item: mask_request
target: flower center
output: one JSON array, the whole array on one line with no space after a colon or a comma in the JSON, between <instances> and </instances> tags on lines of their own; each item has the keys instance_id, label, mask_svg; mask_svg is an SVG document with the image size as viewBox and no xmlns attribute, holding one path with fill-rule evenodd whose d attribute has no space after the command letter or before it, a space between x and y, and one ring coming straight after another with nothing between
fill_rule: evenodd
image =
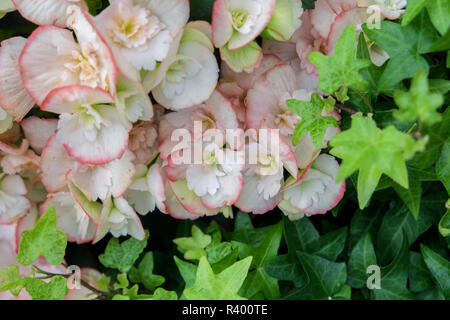
<instances>
[{"instance_id":1,"label":"flower center","mask_svg":"<svg viewBox=\"0 0 450 320\"><path fill-rule=\"evenodd\" d=\"M100 74L97 57L95 51L88 46L86 46L80 50L82 51L72 51L72 61L65 64L65 67L71 71L79 74L80 83L94 87L99 86L100 82Z\"/></svg>"},{"instance_id":2,"label":"flower center","mask_svg":"<svg viewBox=\"0 0 450 320\"><path fill-rule=\"evenodd\" d=\"M136 48L143 45L156 36L159 32L165 28L165 27L160 21L157 16L153 15L150 11L139 6L133 6L121 0L118 5L117 16L113 18L114 23L109 30L110 35L114 42L125 48Z\"/></svg>"},{"instance_id":3,"label":"flower center","mask_svg":"<svg viewBox=\"0 0 450 320\"><path fill-rule=\"evenodd\" d=\"M233 23L238 29L242 27L246 22L249 14L247 13L249 12L239 9L235 10L233 10L231 14Z\"/></svg>"}]
</instances>

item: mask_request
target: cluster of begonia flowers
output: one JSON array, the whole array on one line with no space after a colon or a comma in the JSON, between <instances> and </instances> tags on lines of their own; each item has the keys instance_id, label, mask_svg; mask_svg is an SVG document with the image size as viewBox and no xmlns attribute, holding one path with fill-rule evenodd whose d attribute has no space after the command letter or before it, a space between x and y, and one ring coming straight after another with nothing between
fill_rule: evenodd
<instances>
[{"instance_id":1,"label":"cluster of begonia flowers","mask_svg":"<svg viewBox=\"0 0 450 320\"><path fill-rule=\"evenodd\" d=\"M407 0L317 0L313 10L303 10L301 0L215 0L211 22L189 21L190 9L188 0L110 0L110 5L95 17L90 15L84 0L7 0L0 11L18 10L21 15L39 26L28 38L15 37L2 41L0 51L0 258L16 251L21 231L32 227L40 215L53 205L58 217L58 228L66 233L69 241L78 243L97 242L109 233L116 237L128 235L142 240L145 235L139 216L157 210L178 219L190 219L221 214L230 217L233 205L246 213L263 214L278 207L291 219L328 212L342 199L346 182L335 182L339 166L335 158L321 151L340 128L328 128L322 149L316 147L308 134L296 145L291 144L294 128L302 119L287 108L287 99L309 100L313 92L319 93L317 71L307 57L314 50L332 56L337 41L346 26L353 24L357 30L369 19L368 8L375 7L386 19L397 19L403 12ZM186 150L177 147L172 135L178 128L193 132L196 121L201 123L200 139L212 129L268 129L279 147L278 153L260 152L255 164L231 160L245 157L245 150L267 144L258 134L238 144L202 140L202 163L177 163L174 159ZM367 39L373 63L380 65L388 58L387 54ZM334 110L330 115L339 120L340 114ZM224 154L229 161L218 161Z\"/></svg>"}]
</instances>

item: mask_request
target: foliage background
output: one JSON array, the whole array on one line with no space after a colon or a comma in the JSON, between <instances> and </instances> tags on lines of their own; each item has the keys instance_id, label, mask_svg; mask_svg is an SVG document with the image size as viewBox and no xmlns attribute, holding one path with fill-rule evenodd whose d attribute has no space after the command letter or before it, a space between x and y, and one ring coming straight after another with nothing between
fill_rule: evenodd
<instances>
[{"instance_id":1,"label":"foliage background","mask_svg":"<svg viewBox=\"0 0 450 320\"><path fill-rule=\"evenodd\" d=\"M254 256L248 275L245 268L240 271L245 279L238 295L250 299L375 299L450 299L450 278L449 247L450 219L446 206L449 195L444 185L448 180L450 145L450 111L445 109L449 101L448 60L449 32L440 35L433 29L432 33L436 41L440 39L445 50L431 50L423 55L430 67L429 79L440 79L431 89L445 94L445 105L438 111L444 114L442 121L432 126L423 126L421 134L430 136L427 148L407 163L410 179L410 190L403 190L389 178L383 176L368 206L364 210L359 209L356 189L356 174L347 179L347 190L341 203L328 214L291 222L278 210L259 216L235 212L235 219L226 219L221 216L190 221L179 221L157 212L141 218L150 235L145 251L153 253L153 272L146 276L147 283L136 274L137 268L130 269L133 262L137 266L144 260L151 265L151 259L139 251L127 271L131 282L142 283L139 294L152 293L157 286L177 292L177 297L217 298L210 292L200 294L194 290L184 291L185 287L201 287L197 266L205 255L216 274L238 261L243 261L246 256ZM102 256L108 243L107 238L96 245L75 245L69 243L66 252L66 263L99 269L112 279L119 282L122 270ZM365 94L374 106L374 118L381 129L393 124L398 130L409 131L415 122L402 122L393 117L396 107L392 97L395 90L408 90L411 76L379 94L376 83ZM0 20L0 40L17 35L28 36L36 26L22 19L16 11ZM191 20L210 20L213 0L191 0ZM367 267L374 264L380 265L382 271L381 290L370 290L366 288ZM366 103L350 92L350 100L344 104L357 111L368 112ZM107 5L107 0L88 0L91 12L95 14ZM446 180L441 182L434 167L439 160L446 168ZM342 129L349 129L351 121L350 114L343 112ZM427 24L426 29L432 28L425 8L419 15ZM229 278L214 283L216 291L222 290ZM368 77L381 73L382 69L370 69ZM312 8L314 0L303 1L305 8ZM202 230L191 238L194 224ZM164 280L153 275L163 276Z\"/></svg>"}]
</instances>

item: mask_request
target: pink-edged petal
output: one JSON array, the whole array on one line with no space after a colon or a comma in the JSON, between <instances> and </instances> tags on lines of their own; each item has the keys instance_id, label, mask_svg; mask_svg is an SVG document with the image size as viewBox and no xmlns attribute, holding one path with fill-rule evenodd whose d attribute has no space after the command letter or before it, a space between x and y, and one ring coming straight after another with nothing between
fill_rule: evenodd
<instances>
[{"instance_id":1,"label":"pink-edged petal","mask_svg":"<svg viewBox=\"0 0 450 320\"><path fill-rule=\"evenodd\" d=\"M264 199L263 194L257 192L258 182L257 175L252 175L248 176L244 175L244 183L241 194L238 200L234 205L244 212L251 212L254 214L263 214L272 210L276 207L281 200L281 196L279 194L274 197L268 199Z\"/></svg>"},{"instance_id":2,"label":"pink-edged petal","mask_svg":"<svg viewBox=\"0 0 450 320\"><path fill-rule=\"evenodd\" d=\"M339 170L339 165L334 157L322 153L314 162L309 169L307 169L301 179L288 187L284 192L284 199L287 200L300 211L310 215L319 214L323 214L335 207L342 198L345 190L345 181L340 183L336 183L336 177Z\"/></svg>"},{"instance_id":3,"label":"pink-edged petal","mask_svg":"<svg viewBox=\"0 0 450 320\"><path fill-rule=\"evenodd\" d=\"M55 134L57 127L58 119L47 119L41 118L34 116L32 116L25 119L21 122L21 126L24 132L26 138L29 142L34 151L40 154L46 145L51 136Z\"/></svg>"},{"instance_id":4,"label":"pink-edged petal","mask_svg":"<svg viewBox=\"0 0 450 320\"><path fill-rule=\"evenodd\" d=\"M57 88L51 91L41 105L41 109L47 111L59 114L66 113L73 113L77 112L79 107L83 105L104 104L112 103L115 101L109 93L99 88L92 88L87 86L77 85L68 86Z\"/></svg>"},{"instance_id":5,"label":"pink-edged petal","mask_svg":"<svg viewBox=\"0 0 450 320\"><path fill-rule=\"evenodd\" d=\"M227 8L226 0L216 0L213 7L212 18L212 37L215 47L219 48L224 46L230 39L233 33L233 26L230 20L229 15Z\"/></svg>"},{"instance_id":6,"label":"pink-edged petal","mask_svg":"<svg viewBox=\"0 0 450 320\"><path fill-rule=\"evenodd\" d=\"M215 119L219 129L224 131L227 129L238 129L239 125L236 114L230 101L219 91L216 89L205 103L208 109L213 115Z\"/></svg>"},{"instance_id":7,"label":"pink-edged petal","mask_svg":"<svg viewBox=\"0 0 450 320\"><path fill-rule=\"evenodd\" d=\"M333 23L337 16L343 12L351 9L357 6L357 0L317 0L315 4L315 9L311 11L311 23L315 30L319 33L322 38L327 39Z\"/></svg>"},{"instance_id":8,"label":"pink-edged petal","mask_svg":"<svg viewBox=\"0 0 450 320\"><path fill-rule=\"evenodd\" d=\"M41 159L41 169L42 173L41 180L46 189L50 193L55 193L62 190L67 187L66 179L66 175L73 167L76 161L68 155L63 145L56 139L56 135L53 135L48 141L42 152Z\"/></svg>"},{"instance_id":9,"label":"pink-edged petal","mask_svg":"<svg viewBox=\"0 0 450 320\"><path fill-rule=\"evenodd\" d=\"M102 204L98 202L88 200L84 194L75 184L71 182L71 174L69 171L68 178L68 185L70 192L72 196L75 201L79 206L88 216L92 222L98 226L100 222L101 215L102 209Z\"/></svg>"},{"instance_id":10,"label":"pink-edged petal","mask_svg":"<svg viewBox=\"0 0 450 320\"><path fill-rule=\"evenodd\" d=\"M40 213L42 214L51 207L55 208L57 216L57 228L67 234L68 241L78 243L76 244L81 244L89 242L93 239L96 227L94 223L90 220L88 216L75 201L71 194L67 192L61 192L50 196L41 206Z\"/></svg>"},{"instance_id":11,"label":"pink-edged petal","mask_svg":"<svg viewBox=\"0 0 450 320\"><path fill-rule=\"evenodd\" d=\"M188 0L167 0L163 1L157 0L134 0L134 2L144 8L146 8L158 16L160 20L164 23L171 32L172 36L175 36L179 29L181 28L188 22L190 9Z\"/></svg>"},{"instance_id":12,"label":"pink-edged petal","mask_svg":"<svg viewBox=\"0 0 450 320\"><path fill-rule=\"evenodd\" d=\"M25 38L19 37L14 37L1 42L0 55L0 106L10 114L15 117L17 121L21 121L24 116L29 112L34 105L34 101L26 91L23 84L20 72L19 61L19 57L27 41Z\"/></svg>"},{"instance_id":13,"label":"pink-edged petal","mask_svg":"<svg viewBox=\"0 0 450 320\"><path fill-rule=\"evenodd\" d=\"M239 49L247 45L258 37L264 29L271 19L272 15L275 5L276 0L266 0L261 3L262 7L262 11L255 22L255 25L249 33L245 34L237 32L234 32L228 44L228 49L233 50Z\"/></svg>"},{"instance_id":14,"label":"pink-edged petal","mask_svg":"<svg viewBox=\"0 0 450 320\"><path fill-rule=\"evenodd\" d=\"M112 51L96 28L92 18L87 11L83 10L78 7L71 7L69 11L71 14L69 27L74 30L77 38L77 41L82 49L94 50L96 63L96 67L99 73L97 81L98 82L97 86L111 93L115 97L116 93L117 71L117 66Z\"/></svg>"},{"instance_id":15,"label":"pink-edged petal","mask_svg":"<svg viewBox=\"0 0 450 320\"><path fill-rule=\"evenodd\" d=\"M201 215L199 215L193 214L186 210L179 202L168 183L166 183L165 186L165 193L166 197L165 206L167 210L167 213L172 217L176 219L185 220L195 220L201 217Z\"/></svg>"},{"instance_id":16,"label":"pink-edged petal","mask_svg":"<svg viewBox=\"0 0 450 320\"><path fill-rule=\"evenodd\" d=\"M88 127L91 125L80 120L83 115L76 114L72 115L66 114L62 114L58 123L57 139L62 143L70 156L74 157L80 162L84 164L101 165L121 157L125 151L128 144L128 132L120 120L117 114L117 110L112 106L106 105L95 105L95 111L101 119L98 128ZM85 133L89 130L90 134Z\"/></svg>"},{"instance_id":17,"label":"pink-edged petal","mask_svg":"<svg viewBox=\"0 0 450 320\"><path fill-rule=\"evenodd\" d=\"M40 25L55 25L59 27L66 27L69 16L67 11L70 6L79 6L87 11L88 8L84 0L35 0L13 0L16 7L22 16L33 23Z\"/></svg>"},{"instance_id":18,"label":"pink-edged petal","mask_svg":"<svg viewBox=\"0 0 450 320\"><path fill-rule=\"evenodd\" d=\"M208 99L216 87L219 75L219 71L217 61L213 53L210 52L208 48L196 42L186 42L181 45L179 49L179 54L187 57L193 60L188 63L195 63L197 70L192 76L188 76L175 82L165 79L152 91L153 95L157 102L166 108L174 110L178 110L191 107L194 105L199 104Z\"/></svg>"},{"instance_id":19,"label":"pink-edged petal","mask_svg":"<svg viewBox=\"0 0 450 320\"><path fill-rule=\"evenodd\" d=\"M178 201L184 209L188 211L189 213L201 216L205 215L213 215L217 214L220 210L211 210L205 207L200 198L192 191L188 188L186 180L172 181L169 180L168 183L170 187L175 195Z\"/></svg>"},{"instance_id":20,"label":"pink-edged petal","mask_svg":"<svg viewBox=\"0 0 450 320\"><path fill-rule=\"evenodd\" d=\"M150 191L156 202L156 205L161 212L166 213L167 209L165 205L166 199L165 189L165 185L162 173L159 164L155 163L149 169L147 176L147 182Z\"/></svg>"},{"instance_id":21,"label":"pink-edged petal","mask_svg":"<svg viewBox=\"0 0 450 320\"><path fill-rule=\"evenodd\" d=\"M132 182L136 169L133 162L136 157L132 152L127 149L121 158L114 160L106 165L107 169L111 171L112 175L112 185L111 192L113 197L116 198L122 197L125 192Z\"/></svg>"},{"instance_id":22,"label":"pink-edged petal","mask_svg":"<svg viewBox=\"0 0 450 320\"><path fill-rule=\"evenodd\" d=\"M247 126L250 128L260 128L263 123L264 123L272 127L276 127L273 116L277 114L280 109L280 100L283 94L292 92L297 89L297 83L294 72L290 66L286 64L282 64L274 67L268 71L258 80L253 88L249 91L246 99L247 113Z\"/></svg>"},{"instance_id":23,"label":"pink-edged petal","mask_svg":"<svg viewBox=\"0 0 450 320\"><path fill-rule=\"evenodd\" d=\"M31 34L23 50L19 59L19 63L23 82L26 89L37 105L41 105L47 95L55 88L79 83L78 75L65 66L73 60L72 53L80 50L78 44L74 41L73 34L69 30L58 28L54 26L46 25L38 28Z\"/></svg>"},{"instance_id":24,"label":"pink-edged petal","mask_svg":"<svg viewBox=\"0 0 450 320\"><path fill-rule=\"evenodd\" d=\"M367 9L363 8L354 8L354 9L343 12L337 16L334 22L331 27L329 35L328 35L326 48L329 56L334 55L334 51L337 43L344 30L348 25L352 24L356 26L360 25L366 22L368 17Z\"/></svg>"},{"instance_id":25,"label":"pink-edged petal","mask_svg":"<svg viewBox=\"0 0 450 320\"><path fill-rule=\"evenodd\" d=\"M246 91L253 87L256 81L267 71L275 66L283 63L283 61L275 55L269 54L265 54L258 68L256 68L253 72L249 73L243 72L237 73L231 70L227 63L222 63L221 68L221 76L223 79L232 80L236 81L240 88Z\"/></svg>"},{"instance_id":26,"label":"pink-edged petal","mask_svg":"<svg viewBox=\"0 0 450 320\"><path fill-rule=\"evenodd\" d=\"M243 178L240 176L224 175L226 176L218 177L220 187L214 195L207 194L201 198L203 205L210 210L215 210L220 209L226 206L230 206L234 204L238 200L241 195L242 189L244 182Z\"/></svg>"}]
</instances>

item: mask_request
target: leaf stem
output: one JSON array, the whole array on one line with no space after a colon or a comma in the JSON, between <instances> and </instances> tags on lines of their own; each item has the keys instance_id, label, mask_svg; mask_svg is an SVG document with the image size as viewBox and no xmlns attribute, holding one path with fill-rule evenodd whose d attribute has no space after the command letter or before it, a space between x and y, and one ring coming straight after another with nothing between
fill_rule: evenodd
<instances>
[{"instance_id":1,"label":"leaf stem","mask_svg":"<svg viewBox=\"0 0 450 320\"><path fill-rule=\"evenodd\" d=\"M364 103L369 107L370 113L374 114L374 110L372 105L365 95L362 94L359 90L355 89L354 90L358 95L359 96L360 96L362 100L363 98Z\"/></svg>"},{"instance_id":2,"label":"leaf stem","mask_svg":"<svg viewBox=\"0 0 450 320\"><path fill-rule=\"evenodd\" d=\"M336 106L335 104L336 108L341 109L339 110L345 111L352 114L356 114L358 112L350 108L344 106L340 104L336 104Z\"/></svg>"},{"instance_id":3,"label":"leaf stem","mask_svg":"<svg viewBox=\"0 0 450 320\"><path fill-rule=\"evenodd\" d=\"M51 273L41 269L35 265L33 265L33 267L38 273L46 275L46 277L36 277L39 279L47 279L54 276L61 276L65 278L69 278L73 274L63 274ZM108 292L103 291L96 288L91 285L86 281L82 279L80 279L80 284L91 291L94 292L101 297L107 297Z\"/></svg>"}]
</instances>

